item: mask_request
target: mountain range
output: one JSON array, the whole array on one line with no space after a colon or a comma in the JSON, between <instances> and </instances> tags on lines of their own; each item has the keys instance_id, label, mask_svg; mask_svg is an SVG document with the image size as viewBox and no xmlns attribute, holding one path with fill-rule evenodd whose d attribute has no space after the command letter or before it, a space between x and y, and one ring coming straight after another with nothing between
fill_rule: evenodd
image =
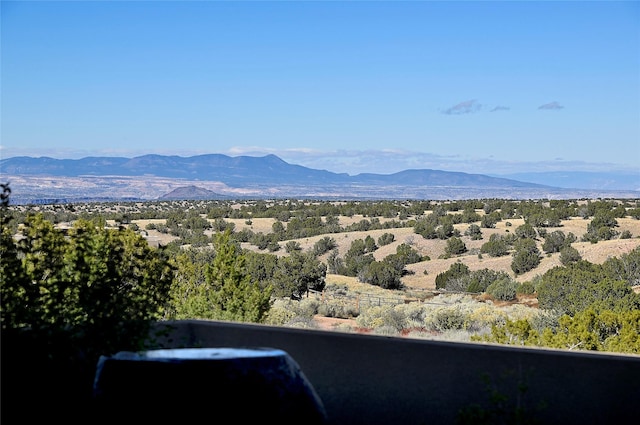
<instances>
[{"instance_id":1,"label":"mountain range","mask_svg":"<svg viewBox=\"0 0 640 425\"><path fill-rule=\"evenodd\" d=\"M640 174L556 172L524 174L516 174L506 177L427 169L412 169L390 174L363 173L355 175L319 170L288 163L273 154L259 157L210 154L187 157L149 154L132 158L118 157L88 157L80 159L56 159L48 157L14 157L0 160L0 179L10 183L14 197L28 202L52 200L60 201L118 199L194 199L295 197L349 199L461 199L502 198L521 199L562 198L566 199L611 197L616 198L640 198Z\"/></svg>"}]
</instances>

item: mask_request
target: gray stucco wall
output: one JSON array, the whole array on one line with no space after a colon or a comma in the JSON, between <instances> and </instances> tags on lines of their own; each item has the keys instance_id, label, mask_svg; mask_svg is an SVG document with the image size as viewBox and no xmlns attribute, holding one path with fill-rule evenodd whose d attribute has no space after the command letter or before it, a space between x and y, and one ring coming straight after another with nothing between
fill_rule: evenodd
<instances>
[{"instance_id":1,"label":"gray stucco wall","mask_svg":"<svg viewBox=\"0 0 640 425\"><path fill-rule=\"evenodd\" d=\"M162 348L204 347L267 347L285 350L298 364L324 403L331 424L455 424L459 410L475 403L491 408L483 376L487 376L498 387L500 392L515 402L519 384L525 384L528 388L521 401L534 418L545 424L617 424L636 423L637 404L640 400L640 356L633 356L509 347L496 345L455 343L313 330L305 330L247 324L206 321L161 322L157 327L170 331L158 344ZM542 401L547 406L541 410L535 409Z\"/></svg>"}]
</instances>

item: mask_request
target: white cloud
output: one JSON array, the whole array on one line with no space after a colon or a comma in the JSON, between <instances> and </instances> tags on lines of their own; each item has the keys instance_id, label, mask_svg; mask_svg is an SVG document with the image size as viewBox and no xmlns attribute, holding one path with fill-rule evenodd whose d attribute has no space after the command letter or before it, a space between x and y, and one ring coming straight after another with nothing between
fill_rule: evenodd
<instances>
[{"instance_id":1,"label":"white cloud","mask_svg":"<svg viewBox=\"0 0 640 425\"><path fill-rule=\"evenodd\" d=\"M475 100L469 100L461 102L457 104L442 111L442 113L449 115L458 115L472 113L480 111L482 105L478 101L474 99Z\"/></svg>"},{"instance_id":2,"label":"white cloud","mask_svg":"<svg viewBox=\"0 0 640 425\"><path fill-rule=\"evenodd\" d=\"M559 110L565 108L556 101L552 101L554 102L547 103L539 106L538 109L541 110Z\"/></svg>"}]
</instances>

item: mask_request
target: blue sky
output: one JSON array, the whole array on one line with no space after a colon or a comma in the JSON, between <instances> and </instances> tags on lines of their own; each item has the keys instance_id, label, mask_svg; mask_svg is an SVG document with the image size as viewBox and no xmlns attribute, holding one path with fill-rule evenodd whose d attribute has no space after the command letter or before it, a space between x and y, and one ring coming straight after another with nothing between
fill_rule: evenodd
<instances>
[{"instance_id":1,"label":"blue sky","mask_svg":"<svg viewBox=\"0 0 640 425\"><path fill-rule=\"evenodd\" d=\"M186 156L210 153L261 156L272 152L288 162L329 171L390 173L414 168L498 174L515 172L563 170L640 172L640 2L518 1L252 1L118 1L20 2L1 1L1 158L23 155L73 159L89 156L137 156L150 153Z\"/></svg>"}]
</instances>

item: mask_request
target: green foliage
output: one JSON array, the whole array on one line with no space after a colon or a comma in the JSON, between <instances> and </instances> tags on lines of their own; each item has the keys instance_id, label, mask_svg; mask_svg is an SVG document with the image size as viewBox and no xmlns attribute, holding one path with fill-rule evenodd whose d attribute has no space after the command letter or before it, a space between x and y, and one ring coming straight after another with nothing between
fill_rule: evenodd
<instances>
[{"instance_id":1,"label":"green foliage","mask_svg":"<svg viewBox=\"0 0 640 425\"><path fill-rule=\"evenodd\" d=\"M327 259L328 272L334 274L339 274L346 275L347 271L343 259L339 255L338 251L336 249L332 250Z\"/></svg>"},{"instance_id":2,"label":"green foliage","mask_svg":"<svg viewBox=\"0 0 640 425\"><path fill-rule=\"evenodd\" d=\"M469 281L466 291L474 293L483 292L487 291L487 288L493 283L499 280L509 279L509 275L503 271L496 271L486 268L474 271L470 273L468 281Z\"/></svg>"},{"instance_id":3,"label":"green foliage","mask_svg":"<svg viewBox=\"0 0 640 425\"><path fill-rule=\"evenodd\" d=\"M503 323L497 323L492 325L490 334L476 335L471 338L474 341L482 341L491 342L508 345L533 346L540 344L540 334L534 329L529 320L524 318L514 320L508 319Z\"/></svg>"},{"instance_id":4,"label":"green foliage","mask_svg":"<svg viewBox=\"0 0 640 425\"><path fill-rule=\"evenodd\" d=\"M365 252L370 253L375 252L378 248L378 247L375 242L375 241L371 235L367 235L364 240L364 246Z\"/></svg>"},{"instance_id":5,"label":"green foliage","mask_svg":"<svg viewBox=\"0 0 640 425\"><path fill-rule=\"evenodd\" d=\"M482 232L480 227L476 224L471 224L465 232L464 234L469 237L473 240L482 240L483 238Z\"/></svg>"},{"instance_id":6,"label":"green foliage","mask_svg":"<svg viewBox=\"0 0 640 425\"><path fill-rule=\"evenodd\" d=\"M334 300L330 301L321 303L318 307L317 313L325 317L341 318L346 319L350 318L357 317L359 313L358 309L356 305L350 302L345 302L342 300Z\"/></svg>"},{"instance_id":7,"label":"green foliage","mask_svg":"<svg viewBox=\"0 0 640 425\"><path fill-rule=\"evenodd\" d=\"M414 226L414 232L422 236L426 239L433 239L437 238L436 228L439 224L438 216L432 213L424 217L422 217L416 220Z\"/></svg>"},{"instance_id":8,"label":"green foliage","mask_svg":"<svg viewBox=\"0 0 640 425\"><path fill-rule=\"evenodd\" d=\"M621 311L627 311L640 309L640 294L635 293L627 282L606 278L593 285L591 285L585 290L579 293L575 302L577 308L585 309L590 308L596 311L606 310Z\"/></svg>"},{"instance_id":9,"label":"green foliage","mask_svg":"<svg viewBox=\"0 0 640 425\"><path fill-rule=\"evenodd\" d=\"M334 238L326 236L316 242L313 247L313 253L318 256L322 255L337 247L337 244Z\"/></svg>"},{"instance_id":10,"label":"green foliage","mask_svg":"<svg viewBox=\"0 0 640 425\"><path fill-rule=\"evenodd\" d=\"M534 329L530 320L522 319L513 321L508 319L504 325L493 325L490 335L474 336L471 340L493 342L502 344L515 345L536 346L570 350L574 349L626 353L636 354L640 353L640 309L620 311L604 310L597 311L589 308L573 315L564 315L559 319L557 328L546 327L541 331Z\"/></svg>"},{"instance_id":11,"label":"green foliage","mask_svg":"<svg viewBox=\"0 0 640 425\"><path fill-rule=\"evenodd\" d=\"M278 240L278 234L274 233L265 234L261 232L259 232L252 235L250 242L258 248L258 249L263 250L268 248L274 244L277 244Z\"/></svg>"},{"instance_id":12,"label":"green foliage","mask_svg":"<svg viewBox=\"0 0 640 425\"><path fill-rule=\"evenodd\" d=\"M84 220L78 220L66 234L56 228L40 214L27 216L19 238L15 240L4 225L6 221L4 214L0 254L2 260L0 266L1 318L3 337L18 332L27 331L49 349L50 358L72 358L92 364L101 355L111 354L121 350L140 350L149 336L151 323L161 318L169 298L169 290L173 277L173 270L163 250L151 248L145 239L129 229L106 229Z\"/></svg>"},{"instance_id":13,"label":"green foliage","mask_svg":"<svg viewBox=\"0 0 640 425\"><path fill-rule=\"evenodd\" d=\"M511 266L512 269L516 275L522 274L527 272L533 269L539 265L541 260L540 256L534 252L526 251L518 251L514 253L514 254Z\"/></svg>"},{"instance_id":14,"label":"green foliage","mask_svg":"<svg viewBox=\"0 0 640 425\"><path fill-rule=\"evenodd\" d=\"M396 269L400 271L404 274L404 266L408 264L412 264L417 263L425 259L419 254L419 252L406 243L404 243L397 246L395 254L390 254L383 260L393 265Z\"/></svg>"},{"instance_id":15,"label":"green foliage","mask_svg":"<svg viewBox=\"0 0 640 425\"><path fill-rule=\"evenodd\" d=\"M302 249L300 243L296 241L288 241L285 245L285 251L289 254L290 254L297 251L301 251Z\"/></svg>"},{"instance_id":16,"label":"green foliage","mask_svg":"<svg viewBox=\"0 0 640 425\"><path fill-rule=\"evenodd\" d=\"M516 293L519 294L527 295L531 295L535 293L535 285L530 281L525 281L520 284L517 289Z\"/></svg>"},{"instance_id":17,"label":"green foliage","mask_svg":"<svg viewBox=\"0 0 640 425\"><path fill-rule=\"evenodd\" d=\"M513 259L511 264L511 268L517 276L533 269L539 265L541 260L540 253L534 240L529 238L517 240L514 247Z\"/></svg>"},{"instance_id":18,"label":"green foliage","mask_svg":"<svg viewBox=\"0 0 640 425\"><path fill-rule=\"evenodd\" d=\"M277 221L272 224L272 232L279 235L277 236L279 237L284 234L286 230L283 223L281 221Z\"/></svg>"},{"instance_id":19,"label":"green foliage","mask_svg":"<svg viewBox=\"0 0 640 425\"><path fill-rule=\"evenodd\" d=\"M612 239L617 235L617 231L615 229L618 225L616 218L616 215L613 210L598 209L587 227L587 231L582 238L585 241L596 242L600 240L608 240Z\"/></svg>"},{"instance_id":20,"label":"green foliage","mask_svg":"<svg viewBox=\"0 0 640 425\"><path fill-rule=\"evenodd\" d=\"M170 316L176 319L183 319L192 318L246 322L261 322L271 307L271 286L261 287L252 280L245 266L246 259L239 246L230 239L230 229L216 235L214 241L214 258L209 262L192 262L185 254L177 258L178 270L175 283L172 287L172 310Z\"/></svg>"},{"instance_id":21,"label":"green foliage","mask_svg":"<svg viewBox=\"0 0 640 425\"><path fill-rule=\"evenodd\" d=\"M370 236L356 242L342 259L332 238L321 238L308 255L302 256L300 244L294 240L326 233L360 230L364 231L413 226L415 232L429 239L459 237L455 224L470 223L465 235L476 241L482 238L482 227L494 227L499 220L525 218L525 226L492 235L477 253L479 259L485 254L496 257L514 252L513 270L519 275L540 261L540 253L534 249L534 237L543 238L542 249L548 254L560 252L560 260L565 267L582 262L579 253L569 245L576 240L574 235L545 229L570 216L595 216L586 240L597 241L615 236L616 218L633 215L634 209L627 203L596 201L584 206L568 201L505 201L501 200L450 202L381 202L353 201L338 203L295 200L275 201L225 202L161 202L150 206L105 204L96 206L91 213L69 206L57 206L53 210L39 205L47 222L71 222L80 217L103 229L107 218L134 228L133 220L145 218L163 218L167 221L146 228L174 235L181 238L160 250L163 256L173 255L175 259L174 300L182 300L183 311L210 311L211 269L217 253L206 246L212 239L203 233L207 226L218 232L230 230L230 242L236 246L237 254L244 257L244 272L252 287L301 302L305 300L306 289L324 287L324 275L317 257L328 252L326 263L330 273L350 275L383 288L400 288L401 276L411 272L404 267L408 264L428 260L412 247L412 237L397 247L396 252L377 262L372 254L380 246L395 242L394 233L385 233L375 240ZM549 304L564 312L564 306L573 305L572 317L590 307L596 312L611 311L615 313L638 308L637 299L629 293L629 287L640 284L639 249L618 258L612 258L590 272L598 276L595 281L581 287L582 274L570 275L567 294L560 294L547 281L552 275L538 277L515 288L517 293L534 293L533 288L542 287L541 306ZM512 296L507 273L499 274L486 269L470 272L436 277L437 289L477 293L490 290L499 298ZM504 317L482 306L486 320L476 320L463 308L453 313L417 313L405 323L438 332L459 331L469 332L473 327L504 322ZM22 267L23 254L17 251L18 242L12 239L18 228L15 220L6 220L1 256L3 279L27 282L28 277ZM249 224L260 216L277 220L268 234L255 234L249 228L234 232L232 224L222 218L242 219ZM554 319L530 319L530 326L540 335L559 330L556 312L544 308L539 311ZM333 317L340 317L358 309L323 303L317 310ZM33 255L30 260L40 268L47 268L48 278L63 280L48 259ZM274 251L285 247L287 256L240 250L240 242L249 242L264 250ZM54 257L62 239L47 236L38 242L47 250L52 249ZM368 218L341 228L338 217L360 215ZM312 325L310 317L297 314L286 323ZM22 221L27 213L17 208L10 211ZM165 310L164 318L175 318L176 308ZM387 220L383 224L377 217L407 219L411 215L410 221ZM63 298L73 294L62 291L58 296L51 291L47 296ZM383 323L387 330L395 330L394 320ZM480 216L475 211L483 208L486 215ZM620 238L629 237L629 232L621 232ZM448 256L457 255L451 246ZM187 243L200 249L184 248ZM463 209L463 214L450 214Z\"/></svg>"},{"instance_id":22,"label":"green foliage","mask_svg":"<svg viewBox=\"0 0 640 425\"><path fill-rule=\"evenodd\" d=\"M495 299L506 301L512 300L516 298L516 294L519 286L519 283L512 279L508 277L497 280L492 283L487 287L486 292L490 295Z\"/></svg>"},{"instance_id":23,"label":"green foliage","mask_svg":"<svg viewBox=\"0 0 640 425\"><path fill-rule=\"evenodd\" d=\"M441 289L446 288L447 282L451 279L458 278L464 276L468 276L470 273L469 267L463 263L459 262L452 263L450 267L447 271L437 274L435 281L436 285L436 289Z\"/></svg>"},{"instance_id":24,"label":"green foliage","mask_svg":"<svg viewBox=\"0 0 640 425\"><path fill-rule=\"evenodd\" d=\"M397 266L388 261L372 261L359 275L361 281L367 283L387 289L400 289L402 285L401 284L402 270L398 270Z\"/></svg>"},{"instance_id":25,"label":"green foliage","mask_svg":"<svg viewBox=\"0 0 640 425\"><path fill-rule=\"evenodd\" d=\"M247 274L251 276L251 281L263 288L267 286L269 281L273 276L278 266L278 258L276 255L267 253L259 253L246 250L243 254L245 257L245 265Z\"/></svg>"},{"instance_id":26,"label":"green foliage","mask_svg":"<svg viewBox=\"0 0 640 425\"><path fill-rule=\"evenodd\" d=\"M467 251L467 247L461 239L457 237L452 237L447 240L447 243L445 249L445 254L452 256L459 255Z\"/></svg>"},{"instance_id":27,"label":"green foliage","mask_svg":"<svg viewBox=\"0 0 640 425\"><path fill-rule=\"evenodd\" d=\"M372 254L370 254L363 239L355 239L352 243L344 258L344 274L348 276L356 276L375 260Z\"/></svg>"},{"instance_id":28,"label":"green foliage","mask_svg":"<svg viewBox=\"0 0 640 425\"><path fill-rule=\"evenodd\" d=\"M437 309L431 316L429 322L429 327L437 331L442 332L449 330L461 330L465 328L467 323L467 316L461 309L456 306L449 306L449 307Z\"/></svg>"},{"instance_id":29,"label":"green foliage","mask_svg":"<svg viewBox=\"0 0 640 425\"><path fill-rule=\"evenodd\" d=\"M596 265L582 260L565 267L556 267L546 272L542 277L542 281L537 288L538 300L541 308L560 311L572 316L588 308L603 309L610 309L618 311L640 308L640 295L634 293L628 281L624 280L616 280L608 275L608 271L603 265Z\"/></svg>"},{"instance_id":30,"label":"green foliage","mask_svg":"<svg viewBox=\"0 0 640 425\"><path fill-rule=\"evenodd\" d=\"M515 231L516 236L520 238L526 238L535 239L537 235L537 233L534 227L529 223L524 223L516 228Z\"/></svg>"},{"instance_id":31,"label":"green foliage","mask_svg":"<svg viewBox=\"0 0 640 425\"><path fill-rule=\"evenodd\" d=\"M315 314L317 314L320 306L318 301L313 299L293 300L289 298L281 298L275 300L263 323L276 326L296 326L296 323L312 321Z\"/></svg>"},{"instance_id":32,"label":"green foliage","mask_svg":"<svg viewBox=\"0 0 640 425\"><path fill-rule=\"evenodd\" d=\"M567 266L573 263L580 261L582 258L578 250L571 246L565 246L560 249L560 254L559 259L562 265Z\"/></svg>"},{"instance_id":33,"label":"green foliage","mask_svg":"<svg viewBox=\"0 0 640 425\"><path fill-rule=\"evenodd\" d=\"M436 228L436 235L438 239L445 240L450 238L454 236L458 236L460 234L455 229L450 219L446 220L440 220L441 224ZM449 216L445 216L446 218L451 217Z\"/></svg>"},{"instance_id":34,"label":"green foliage","mask_svg":"<svg viewBox=\"0 0 640 425\"><path fill-rule=\"evenodd\" d=\"M401 310L392 307L374 306L366 309L357 317L356 322L360 327L375 329L382 328L390 328L394 330L396 335L401 331L406 328L407 322L407 317ZM384 334L390 335L386 331Z\"/></svg>"},{"instance_id":35,"label":"green foliage","mask_svg":"<svg viewBox=\"0 0 640 425\"><path fill-rule=\"evenodd\" d=\"M379 237L377 241L380 246L388 245L389 244L393 242L394 242L395 238L394 234L390 233L384 233Z\"/></svg>"},{"instance_id":36,"label":"green foliage","mask_svg":"<svg viewBox=\"0 0 640 425\"><path fill-rule=\"evenodd\" d=\"M537 213L533 213L525 218L526 224L533 226L537 228L553 227L557 227L560 225L561 221L560 217L555 211L548 208L544 208L541 212Z\"/></svg>"},{"instance_id":37,"label":"green foliage","mask_svg":"<svg viewBox=\"0 0 640 425\"><path fill-rule=\"evenodd\" d=\"M569 246L573 241L574 243L576 239L573 234L569 234L569 236L565 236L564 232L560 231L554 231L549 233L544 236L544 242L542 248L545 253L551 253L560 252L562 248Z\"/></svg>"},{"instance_id":38,"label":"green foliage","mask_svg":"<svg viewBox=\"0 0 640 425\"><path fill-rule=\"evenodd\" d=\"M311 253L297 253L297 252L285 257L279 258L277 267L271 280L274 291L274 296L279 297L289 297L293 299L301 299L303 295L307 293L309 289L317 291L322 291L325 286L325 281L327 266L319 261L317 257Z\"/></svg>"},{"instance_id":39,"label":"green foliage","mask_svg":"<svg viewBox=\"0 0 640 425\"><path fill-rule=\"evenodd\" d=\"M606 260L602 265L603 270L607 276L613 279L626 281L631 286L640 285L640 246L627 253L623 254L618 257L612 257Z\"/></svg>"},{"instance_id":40,"label":"green foliage","mask_svg":"<svg viewBox=\"0 0 640 425\"><path fill-rule=\"evenodd\" d=\"M510 249L510 246L507 240L502 236L498 234L492 234L487 242L486 242L481 246L480 251L481 253L490 255L492 257L497 257L504 256L508 254Z\"/></svg>"},{"instance_id":41,"label":"green foliage","mask_svg":"<svg viewBox=\"0 0 640 425\"><path fill-rule=\"evenodd\" d=\"M482 216L480 223L480 227L485 228L495 228L495 226L501 219L500 213L496 211L494 211L489 214Z\"/></svg>"},{"instance_id":42,"label":"green foliage","mask_svg":"<svg viewBox=\"0 0 640 425\"><path fill-rule=\"evenodd\" d=\"M466 223L472 223L477 222L481 220L481 216L477 213L473 207L469 207L471 208L465 208L465 209L462 214L461 221L461 222Z\"/></svg>"},{"instance_id":43,"label":"green foliage","mask_svg":"<svg viewBox=\"0 0 640 425\"><path fill-rule=\"evenodd\" d=\"M563 313L573 314L577 311L576 307L572 305L573 301L580 297L580 293L590 286L606 278L601 266L590 263L584 260L582 260L563 267L555 267L549 270L542 276L541 281L537 287L538 300L540 308L560 311Z\"/></svg>"}]
</instances>

